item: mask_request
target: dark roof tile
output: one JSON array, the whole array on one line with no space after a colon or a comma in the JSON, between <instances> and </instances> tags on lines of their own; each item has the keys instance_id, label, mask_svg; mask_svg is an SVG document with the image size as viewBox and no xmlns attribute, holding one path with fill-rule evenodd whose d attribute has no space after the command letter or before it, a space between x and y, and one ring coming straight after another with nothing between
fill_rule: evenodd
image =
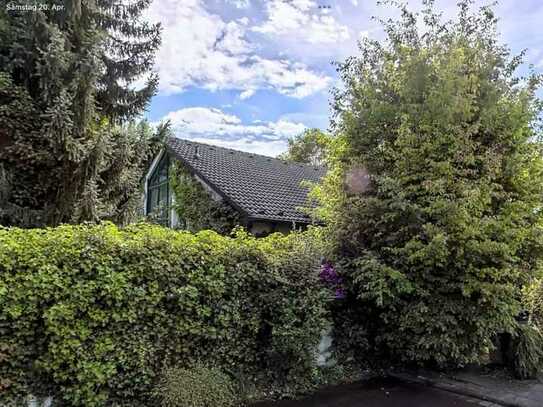
<instances>
[{"instance_id":1,"label":"dark roof tile","mask_svg":"<svg viewBox=\"0 0 543 407\"><path fill-rule=\"evenodd\" d=\"M325 168L297 163L289 163L282 160L266 156L229 149L171 137L167 142L168 148L175 158L180 160L213 187L235 206L241 209L252 219L262 219L279 221L308 223L309 219L305 214L296 209L308 205L307 197L308 189L300 185L303 180L318 182L325 173Z\"/></svg>"}]
</instances>

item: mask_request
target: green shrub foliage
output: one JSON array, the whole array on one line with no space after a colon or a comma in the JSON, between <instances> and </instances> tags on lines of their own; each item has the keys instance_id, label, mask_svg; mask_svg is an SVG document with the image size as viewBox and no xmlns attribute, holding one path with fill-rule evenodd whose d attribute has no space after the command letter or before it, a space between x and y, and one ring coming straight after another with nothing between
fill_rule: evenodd
<instances>
[{"instance_id":1,"label":"green shrub foliage","mask_svg":"<svg viewBox=\"0 0 543 407\"><path fill-rule=\"evenodd\" d=\"M537 276L522 288L522 301L523 307L529 314L529 322L535 325L541 330L543 330L543 276L540 271Z\"/></svg>"},{"instance_id":2,"label":"green shrub foliage","mask_svg":"<svg viewBox=\"0 0 543 407\"><path fill-rule=\"evenodd\" d=\"M281 159L292 162L306 163L312 165L324 165L326 161L327 150L328 146L331 141L331 136L317 128L310 128L298 135L288 139L288 150L277 157Z\"/></svg>"},{"instance_id":3,"label":"green shrub foliage","mask_svg":"<svg viewBox=\"0 0 543 407\"><path fill-rule=\"evenodd\" d=\"M540 270L535 277L522 288L522 304L524 309L528 314L528 318L525 324L519 326L516 334L512 338L512 348L509 356L512 367L516 376L520 378L534 378L543 372L543 279Z\"/></svg>"},{"instance_id":4,"label":"green shrub foliage","mask_svg":"<svg viewBox=\"0 0 543 407\"><path fill-rule=\"evenodd\" d=\"M331 168L327 181L313 193L321 197L323 205L317 212L327 220L338 260L337 265L349 289L344 308L337 313L340 345L358 355L367 352L388 361L448 364L462 364L480 361L492 346L491 340L497 332L516 332L515 317L520 309L520 288L533 274L541 254L542 162L539 119L542 105L535 95L541 78L533 73L520 80L513 75L523 58L510 56L508 49L497 42L496 19L490 7L473 12L468 1L460 1L457 21L443 23L429 0L418 15L401 6L400 20L384 22L387 41L364 40L360 46L361 56L350 58L337 67L345 86L336 92L334 128L337 135L330 158Z\"/></svg>"},{"instance_id":5,"label":"green shrub foliage","mask_svg":"<svg viewBox=\"0 0 543 407\"><path fill-rule=\"evenodd\" d=\"M143 224L120 229L108 223L99 225L64 226L48 229L0 229L0 403L17 402L27 393L38 395L54 394L56 402L71 406L136 405L152 405L152 389L164 369L171 366L188 367L202 360L236 377L242 375L266 388L283 391L297 389L306 384L314 369L314 353L326 316L324 299L328 294L322 291L315 267L319 259L311 232L303 234L275 235L259 240L239 230L235 238L223 237L210 230L194 234Z\"/></svg>"},{"instance_id":6,"label":"green shrub foliage","mask_svg":"<svg viewBox=\"0 0 543 407\"><path fill-rule=\"evenodd\" d=\"M184 167L180 164L176 163L172 165L170 183L175 199L173 207L176 212L182 228L194 232L206 229L210 229L222 234L229 234L234 228L240 224L239 212L223 201L216 201L210 196L210 192L205 189L201 183L197 181L191 173Z\"/></svg>"},{"instance_id":7,"label":"green shrub foliage","mask_svg":"<svg viewBox=\"0 0 543 407\"><path fill-rule=\"evenodd\" d=\"M208 367L198 362L195 366L188 368L171 368L166 370L161 379L156 389L156 395L161 401L161 406L166 407L232 407L239 405L236 392L235 384L231 378L217 368L213 367Z\"/></svg>"},{"instance_id":8,"label":"green shrub foliage","mask_svg":"<svg viewBox=\"0 0 543 407\"><path fill-rule=\"evenodd\" d=\"M517 332L512 341L511 355L513 372L518 379L536 379L543 369L543 335L537 326L527 324L525 325L519 325Z\"/></svg>"}]
</instances>

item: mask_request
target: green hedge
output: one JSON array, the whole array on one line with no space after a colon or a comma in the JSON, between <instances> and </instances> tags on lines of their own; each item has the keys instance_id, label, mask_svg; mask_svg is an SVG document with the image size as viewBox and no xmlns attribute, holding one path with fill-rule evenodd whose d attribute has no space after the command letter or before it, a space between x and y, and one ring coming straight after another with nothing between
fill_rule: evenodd
<instances>
[{"instance_id":1,"label":"green hedge","mask_svg":"<svg viewBox=\"0 0 543 407\"><path fill-rule=\"evenodd\" d=\"M138 225L120 229L110 223L96 226L64 226L53 229L0 229L0 403L18 402L27 393L55 395L56 405L81 406L123 405L157 405L152 397L152 389L164 369L173 366L189 366L202 361L220 367L234 377L242 377L274 391L294 391L308 384L314 371L314 350L325 322L325 296L314 269L319 258L311 233L295 233L286 237L275 235L257 240L240 231L234 238L224 237L210 231L193 234L147 225Z\"/></svg>"}]
</instances>

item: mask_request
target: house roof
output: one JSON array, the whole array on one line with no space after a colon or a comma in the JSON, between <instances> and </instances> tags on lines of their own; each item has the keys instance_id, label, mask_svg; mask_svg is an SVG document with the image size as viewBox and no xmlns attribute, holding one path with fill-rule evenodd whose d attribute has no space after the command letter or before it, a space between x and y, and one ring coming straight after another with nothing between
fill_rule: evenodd
<instances>
[{"instance_id":1,"label":"house roof","mask_svg":"<svg viewBox=\"0 0 543 407\"><path fill-rule=\"evenodd\" d=\"M309 223L310 220L307 215L297 209L308 205L307 194L309 188L300 186L303 180L318 182L325 173L325 167L317 167L305 164L293 163L270 157L181 139L172 137L168 139L167 146L172 155L183 163L237 209L245 213L250 220L268 220L288 222Z\"/></svg>"}]
</instances>

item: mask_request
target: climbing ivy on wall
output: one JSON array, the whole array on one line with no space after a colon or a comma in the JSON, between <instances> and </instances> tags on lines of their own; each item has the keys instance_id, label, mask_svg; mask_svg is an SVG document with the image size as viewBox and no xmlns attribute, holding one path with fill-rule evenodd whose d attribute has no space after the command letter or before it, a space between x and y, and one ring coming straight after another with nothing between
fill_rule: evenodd
<instances>
[{"instance_id":1,"label":"climbing ivy on wall","mask_svg":"<svg viewBox=\"0 0 543 407\"><path fill-rule=\"evenodd\" d=\"M170 183L174 198L173 208L179 219L181 228L193 231L197 231L206 229L210 229L222 234L228 234L236 226L240 224L240 220L238 212L225 202L215 201L204 187L185 167L178 163L173 163L171 169Z\"/></svg>"}]
</instances>

